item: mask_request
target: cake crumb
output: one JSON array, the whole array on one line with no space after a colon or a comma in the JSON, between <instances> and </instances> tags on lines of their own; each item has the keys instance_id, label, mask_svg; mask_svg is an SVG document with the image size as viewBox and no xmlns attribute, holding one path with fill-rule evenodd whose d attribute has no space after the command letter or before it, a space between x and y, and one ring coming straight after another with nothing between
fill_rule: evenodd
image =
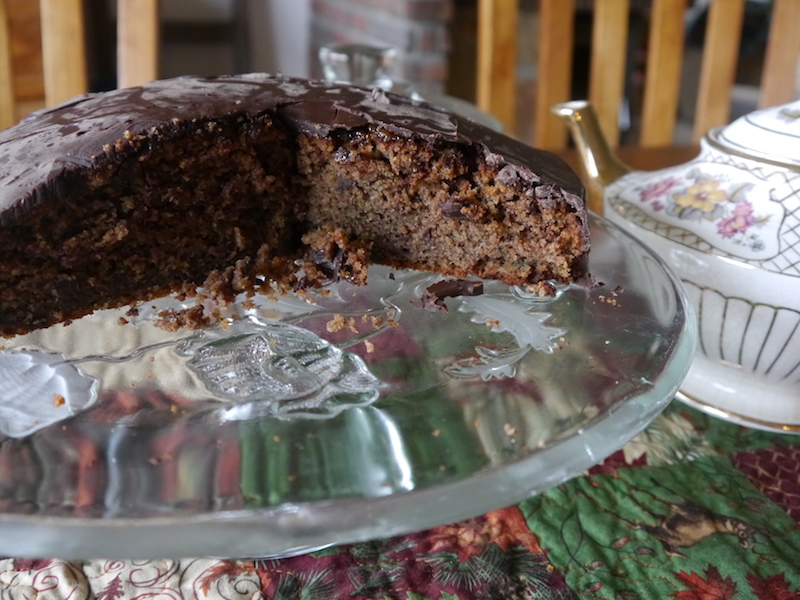
<instances>
[{"instance_id":1,"label":"cake crumb","mask_svg":"<svg viewBox=\"0 0 800 600\"><path fill-rule=\"evenodd\" d=\"M179 311L173 309L165 310L159 313L158 318L154 321L156 326L166 331L174 332L179 330L184 327L190 330L195 330L206 326L211 323L211 319L205 314L202 305L197 305L191 308ZM219 319L219 314L218 309L214 311L214 317Z\"/></svg>"},{"instance_id":2,"label":"cake crumb","mask_svg":"<svg viewBox=\"0 0 800 600\"><path fill-rule=\"evenodd\" d=\"M347 318L340 314L336 314L326 325L327 332L333 333L342 331L346 329L354 333L358 333L355 317Z\"/></svg>"},{"instance_id":3,"label":"cake crumb","mask_svg":"<svg viewBox=\"0 0 800 600\"><path fill-rule=\"evenodd\" d=\"M601 303L605 303L614 306L618 306L618 303L615 297L608 297L601 295L600 294L599 299Z\"/></svg>"},{"instance_id":4,"label":"cake crumb","mask_svg":"<svg viewBox=\"0 0 800 600\"><path fill-rule=\"evenodd\" d=\"M378 329L384 323L384 319L382 317L374 315L366 315L366 314L362 316L362 322L366 323L370 323L374 329Z\"/></svg>"},{"instance_id":5,"label":"cake crumb","mask_svg":"<svg viewBox=\"0 0 800 600\"><path fill-rule=\"evenodd\" d=\"M369 340L364 339L364 343L366 350L367 353L372 353L375 351L375 347L373 343Z\"/></svg>"},{"instance_id":6,"label":"cake crumb","mask_svg":"<svg viewBox=\"0 0 800 600\"><path fill-rule=\"evenodd\" d=\"M507 422L505 425L504 423L504 432L505 432L507 436L512 437L517 435L517 429Z\"/></svg>"},{"instance_id":7,"label":"cake crumb","mask_svg":"<svg viewBox=\"0 0 800 600\"><path fill-rule=\"evenodd\" d=\"M330 320L326 324L326 330L331 333L335 332L340 331L346 328L345 320L343 315L337 314Z\"/></svg>"},{"instance_id":8,"label":"cake crumb","mask_svg":"<svg viewBox=\"0 0 800 600\"><path fill-rule=\"evenodd\" d=\"M131 322L127 319L123 317L119 317L118 322L119 325L126 325L130 323Z\"/></svg>"},{"instance_id":9,"label":"cake crumb","mask_svg":"<svg viewBox=\"0 0 800 600\"><path fill-rule=\"evenodd\" d=\"M540 298L544 298L548 297L552 298L556 296L556 287L552 281L542 281L535 284L525 286L530 293L536 293Z\"/></svg>"},{"instance_id":10,"label":"cake crumb","mask_svg":"<svg viewBox=\"0 0 800 600\"><path fill-rule=\"evenodd\" d=\"M437 429L433 431L432 434L434 437L439 437L439 436L441 432L439 429Z\"/></svg>"},{"instance_id":11,"label":"cake crumb","mask_svg":"<svg viewBox=\"0 0 800 600\"><path fill-rule=\"evenodd\" d=\"M65 404L66 400L64 396L59 394L54 394L53 402L53 406L55 407L59 407Z\"/></svg>"}]
</instances>

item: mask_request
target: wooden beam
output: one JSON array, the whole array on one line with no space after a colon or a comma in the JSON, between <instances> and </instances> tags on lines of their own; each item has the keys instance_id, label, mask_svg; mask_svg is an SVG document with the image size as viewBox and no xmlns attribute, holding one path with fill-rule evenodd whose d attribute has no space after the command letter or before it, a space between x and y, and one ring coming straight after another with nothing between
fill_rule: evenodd
<instances>
[{"instance_id":1,"label":"wooden beam","mask_svg":"<svg viewBox=\"0 0 800 600\"><path fill-rule=\"evenodd\" d=\"M624 92L626 65L630 0L595 0L594 5L594 19L592 33L592 45L589 88L589 98L597 113L602 130L612 147L619 144L619 113Z\"/></svg>"},{"instance_id":2,"label":"wooden beam","mask_svg":"<svg viewBox=\"0 0 800 600\"><path fill-rule=\"evenodd\" d=\"M710 5L704 43L697 103L692 139L697 142L713 127L727 124L730 118L731 94L735 78L744 13L745 0L713 0Z\"/></svg>"},{"instance_id":3,"label":"wooden beam","mask_svg":"<svg viewBox=\"0 0 800 600\"><path fill-rule=\"evenodd\" d=\"M83 0L40 0L43 64L45 87L45 101L47 106L53 106L73 97L86 92L88 88L87 77L84 24L83 17Z\"/></svg>"},{"instance_id":4,"label":"wooden beam","mask_svg":"<svg viewBox=\"0 0 800 600\"><path fill-rule=\"evenodd\" d=\"M759 107L764 108L792 102L796 96L798 58L800 57L800 0L774 0L773 9L759 99Z\"/></svg>"},{"instance_id":5,"label":"wooden beam","mask_svg":"<svg viewBox=\"0 0 800 600\"><path fill-rule=\"evenodd\" d=\"M645 77L645 82L640 145L647 147L672 145L676 123L679 104L684 41L684 17L687 0L653 0Z\"/></svg>"},{"instance_id":6,"label":"wooden beam","mask_svg":"<svg viewBox=\"0 0 800 600\"><path fill-rule=\"evenodd\" d=\"M117 28L118 50L118 87L123 88L141 85L158 78L159 66L160 25L159 16L159 0L118 0L118 21Z\"/></svg>"},{"instance_id":7,"label":"wooden beam","mask_svg":"<svg viewBox=\"0 0 800 600\"><path fill-rule=\"evenodd\" d=\"M516 93L517 37L519 0L479 0L478 9L477 93L477 105L483 110L493 115L501 121L508 132L514 132L516 117Z\"/></svg>"},{"instance_id":8,"label":"wooden beam","mask_svg":"<svg viewBox=\"0 0 800 600\"><path fill-rule=\"evenodd\" d=\"M15 107L15 90L13 78L9 18L6 0L0 0L0 130L11 126L16 122Z\"/></svg>"},{"instance_id":9,"label":"wooden beam","mask_svg":"<svg viewBox=\"0 0 800 600\"><path fill-rule=\"evenodd\" d=\"M575 0L540 0L540 13L538 39L538 56L534 122L534 143L538 148L557 149L565 148L567 144L568 134L565 122L551 112L552 105L571 100L571 76L573 69L573 58L575 18Z\"/></svg>"}]
</instances>

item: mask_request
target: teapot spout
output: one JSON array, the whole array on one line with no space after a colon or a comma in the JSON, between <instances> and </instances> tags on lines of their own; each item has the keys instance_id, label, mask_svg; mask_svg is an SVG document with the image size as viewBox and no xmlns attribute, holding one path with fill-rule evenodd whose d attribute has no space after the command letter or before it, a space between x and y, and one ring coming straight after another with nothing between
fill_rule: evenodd
<instances>
[{"instance_id":1,"label":"teapot spout","mask_svg":"<svg viewBox=\"0 0 800 600\"><path fill-rule=\"evenodd\" d=\"M624 175L630 172L629 168L620 161L609 145L607 140L601 129L599 120L593 107L588 101L578 100L554 105L551 111L566 121L589 180L588 182L601 193L609 185Z\"/></svg>"}]
</instances>

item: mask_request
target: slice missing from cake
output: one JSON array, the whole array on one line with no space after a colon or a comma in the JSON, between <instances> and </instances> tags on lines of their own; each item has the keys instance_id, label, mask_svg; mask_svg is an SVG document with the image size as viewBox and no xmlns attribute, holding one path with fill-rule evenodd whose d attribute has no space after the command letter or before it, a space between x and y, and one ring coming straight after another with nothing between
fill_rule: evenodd
<instances>
[{"instance_id":1,"label":"slice missing from cake","mask_svg":"<svg viewBox=\"0 0 800 600\"><path fill-rule=\"evenodd\" d=\"M363 285L369 263L440 272L449 276L491 278L513 285L535 285L546 281L569 282L584 277L589 246L587 218L578 179L562 161L448 112L378 91L258 74L240 76L163 80L146 86L79 97L59 107L37 113L0 134L0 333L6 337L82 316L100 308L117 307L178 291L193 295L197 288L225 303L238 293L315 285L326 279L346 278Z\"/></svg>"}]
</instances>

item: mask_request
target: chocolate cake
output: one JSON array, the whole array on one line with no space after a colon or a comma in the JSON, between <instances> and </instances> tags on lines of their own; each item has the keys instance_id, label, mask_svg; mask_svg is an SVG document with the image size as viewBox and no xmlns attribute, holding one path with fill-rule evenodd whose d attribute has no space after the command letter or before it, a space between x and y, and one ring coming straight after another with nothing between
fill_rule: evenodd
<instances>
[{"instance_id":1,"label":"chocolate cake","mask_svg":"<svg viewBox=\"0 0 800 600\"><path fill-rule=\"evenodd\" d=\"M368 263L501 280L509 284L530 285L549 280L568 282L583 276L589 247L587 221L580 182L560 159L441 109L375 90L258 74L212 78L182 77L137 87L78 97L57 107L34 114L0 134L0 334L13 335L79 317L100 308L124 305L181 290L192 295L197 288L224 301L241 292L314 285L325 278L345 277L363 284Z\"/></svg>"}]
</instances>

